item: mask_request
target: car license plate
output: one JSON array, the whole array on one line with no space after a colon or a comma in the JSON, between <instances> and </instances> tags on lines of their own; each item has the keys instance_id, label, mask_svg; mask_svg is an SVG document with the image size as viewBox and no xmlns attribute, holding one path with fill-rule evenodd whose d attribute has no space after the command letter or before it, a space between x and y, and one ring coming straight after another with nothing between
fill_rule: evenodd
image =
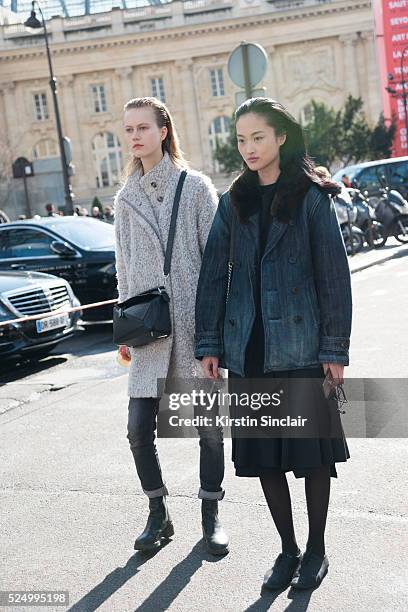
<instances>
[{"instance_id":1,"label":"car license plate","mask_svg":"<svg viewBox=\"0 0 408 612\"><path fill-rule=\"evenodd\" d=\"M69 324L69 316L66 314L48 318L36 321L37 332L40 333L46 332L50 330L65 327Z\"/></svg>"}]
</instances>

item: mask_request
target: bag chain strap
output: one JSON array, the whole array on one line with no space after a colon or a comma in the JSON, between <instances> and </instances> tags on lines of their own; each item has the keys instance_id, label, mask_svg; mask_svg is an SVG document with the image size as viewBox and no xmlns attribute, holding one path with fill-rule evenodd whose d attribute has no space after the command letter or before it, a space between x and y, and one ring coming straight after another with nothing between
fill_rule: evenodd
<instances>
[{"instance_id":1,"label":"bag chain strap","mask_svg":"<svg viewBox=\"0 0 408 612\"><path fill-rule=\"evenodd\" d=\"M233 267L234 265L233 257L234 251L235 227L235 223L236 221L234 212L232 212L231 232L230 241L230 248L228 266L228 274L227 285L226 298L225 302L227 304L229 296L231 284Z\"/></svg>"}]
</instances>

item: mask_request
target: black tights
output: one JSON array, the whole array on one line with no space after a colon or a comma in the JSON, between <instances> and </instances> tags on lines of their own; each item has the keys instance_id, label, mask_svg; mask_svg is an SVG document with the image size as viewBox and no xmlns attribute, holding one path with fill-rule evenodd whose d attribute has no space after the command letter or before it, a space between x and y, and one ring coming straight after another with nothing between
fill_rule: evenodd
<instances>
[{"instance_id":1,"label":"black tights","mask_svg":"<svg viewBox=\"0 0 408 612\"><path fill-rule=\"evenodd\" d=\"M307 551L312 551L319 555L325 555L324 535L330 494L330 466L324 465L312 471L312 475L305 477L305 490L308 514L309 532L307 544ZM294 529L290 494L285 472L276 470L260 477L261 485L273 519L282 541L282 552L296 553L298 549Z\"/></svg>"}]
</instances>

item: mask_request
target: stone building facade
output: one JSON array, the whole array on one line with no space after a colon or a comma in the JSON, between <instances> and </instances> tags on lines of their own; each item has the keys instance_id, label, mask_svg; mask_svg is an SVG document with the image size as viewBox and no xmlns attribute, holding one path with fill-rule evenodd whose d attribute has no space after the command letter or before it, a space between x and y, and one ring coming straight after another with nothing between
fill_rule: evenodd
<instances>
[{"instance_id":1,"label":"stone building facade","mask_svg":"<svg viewBox=\"0 0 408 612\"><path fill-rule=\"evenodd\" d=\"M262 44L269 58L266 78L256 87L264 87L268 96L278 99L297 117L307 121L310 101L314 99L339 109L349 93L363 98L368 119L375 123L381 110L375 46L373 16L370 1L361 0L175 0L171 3L130 10L114 9L110 12L71 18L54 17L47 22L55 73L58 79L58 93L64 134L71 139L75 174L71 179L77 203L88 204L95 195L103 202L110 202L119 180L121 169L126 160L122 124L122 106L129 98L145 95L155 95L165 100L174 116L184 151L192 166L210 174L221 189L228 180L220 174L211 154L216 138L226 139L238 89L229 79L227 65L229 54L243 40ZM39 163L57 163L58 149L43 35L26 32L21 23L0 26L0 136L14 158L22 156Z\"/></svg>"}]
</instances>

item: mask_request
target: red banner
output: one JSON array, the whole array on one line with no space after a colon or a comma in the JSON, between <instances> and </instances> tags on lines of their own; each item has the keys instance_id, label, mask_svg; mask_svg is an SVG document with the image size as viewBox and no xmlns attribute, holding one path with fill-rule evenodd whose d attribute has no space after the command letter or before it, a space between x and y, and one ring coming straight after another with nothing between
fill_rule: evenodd
<instances>
[{"instance_id":1,"label":"red banner","mask_svg":"<svg viewBox=\"0 0 408 612\"><path fill-rule=\"evenodd\" d=\"M384 114L387 120L394 116L397 120L397 131L393 151L393 156L402 156L408 154L407 134L408 94L408 0L374 0L374 7L376 23L377 45L378 51ZM404 103L404 80L405 82L405 106ZM393 91L387 91L387 87Z\"/></svg>"}]
</instances>

